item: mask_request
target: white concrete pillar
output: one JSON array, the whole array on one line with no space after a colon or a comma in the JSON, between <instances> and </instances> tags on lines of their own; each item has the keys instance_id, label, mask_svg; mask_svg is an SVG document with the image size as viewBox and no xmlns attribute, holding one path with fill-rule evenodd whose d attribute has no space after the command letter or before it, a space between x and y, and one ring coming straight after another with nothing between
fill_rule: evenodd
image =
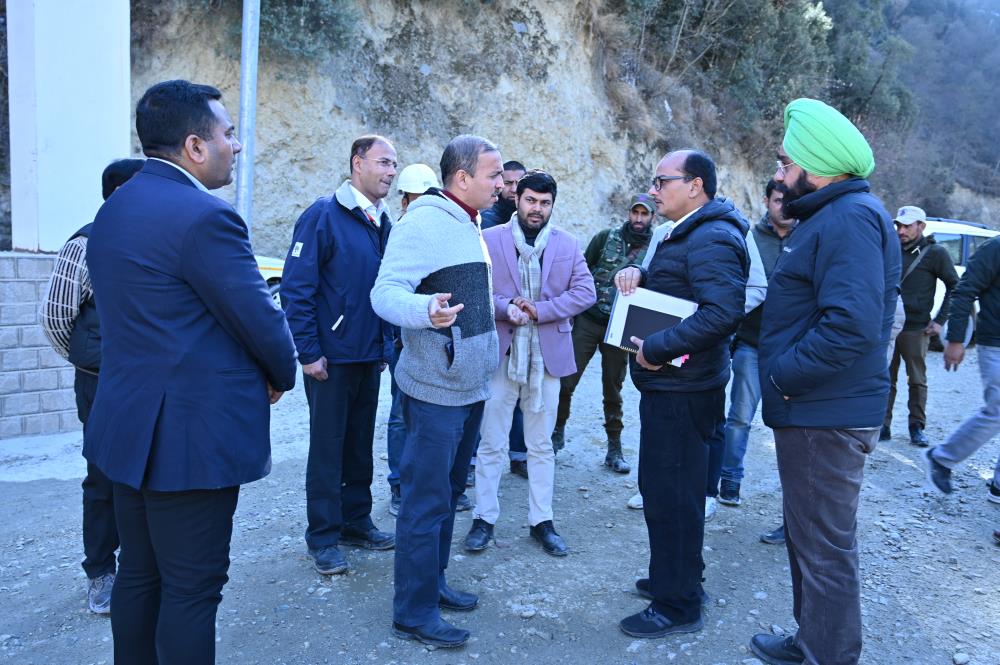
<instances>
[{"instance_id":1,"label":"white concrete pillar","mask_svg":"<svg viewBox=\"0 0 1000 665\"><path fill-rule=\"evenodd\" d=\"M57 251L69 236L81 226L91 221L102 202L100 179L102 171L112 160L130 156L131 97L130 92L130 11L129 0L7 0L12 212L13 249L32 251Z\"/></svg>"}]
</instances>

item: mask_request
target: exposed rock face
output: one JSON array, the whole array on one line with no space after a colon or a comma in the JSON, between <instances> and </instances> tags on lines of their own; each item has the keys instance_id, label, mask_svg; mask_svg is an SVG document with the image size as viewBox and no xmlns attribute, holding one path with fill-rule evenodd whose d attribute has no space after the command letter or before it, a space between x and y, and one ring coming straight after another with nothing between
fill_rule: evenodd
<instances>
[{"instance_id":1,"label":"exposed rock face","mask_svg":"<svg viewBox=\"0 0 1000 665\"><path fill-rule=\"evenodd\" d=\"M601 73L594 64L600 57L586 27L587 2L542 3L533 0L508 9L488 3L405 3L379 0L362 4L356 44L337 50L328 61L274 59L262 50L258 88L257 144L253 232L257 252L284 257L295 219L317 197L328 194L348 175L348 147L355 136L371 131L391 138L398 152L401 165L423 161L436 169L444 143L459 133L478 133L499 144L503 157L551 171L560 186L554 220L586 241L593 232L623 218L630 195L646 189L661 150L629 137L609 103ZM239 61L232 49L232 35L220 26L234 17L193 12L185 2L174 0L155 10L162 21L133 48L133 93L136 100L149 85L166 78L182 77L219 86L234 119L238 113ZM770 174L752 177L740 160L720 155L720 193L735 199L752 219L760 209L758 192ZM394 193L389 204L398 211Z\"/></svg>"}]
</instances>

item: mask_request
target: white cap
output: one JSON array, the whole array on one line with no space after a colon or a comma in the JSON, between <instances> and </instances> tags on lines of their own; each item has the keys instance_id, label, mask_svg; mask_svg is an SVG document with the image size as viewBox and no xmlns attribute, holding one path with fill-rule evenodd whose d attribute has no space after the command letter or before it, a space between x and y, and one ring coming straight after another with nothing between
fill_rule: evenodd
<instances>
[{"instance_id":1,"label":"white cap","mask_svg":"<svg viewBox=\"0 0 1000 665\"><path fill-rule=\"evenodd\" d=\"M441 186L434 171L428 166L424 164L418 163L406 166L399 174L397 182L397 187L400 193L408 193L421 194L431 187L440 188Z\"/></svg>"},{"instance_id":2,"label":"white cap","mask_svg":"<svg viewBox=\"0 0 1000 665\"><path fill-rule=\"evenodd\" d=\"M903 206L898 209L894 222L908 226L917 222L926 222L927 218L925 211L921 208L914 206Z\"/></svg>"}]
</instances>

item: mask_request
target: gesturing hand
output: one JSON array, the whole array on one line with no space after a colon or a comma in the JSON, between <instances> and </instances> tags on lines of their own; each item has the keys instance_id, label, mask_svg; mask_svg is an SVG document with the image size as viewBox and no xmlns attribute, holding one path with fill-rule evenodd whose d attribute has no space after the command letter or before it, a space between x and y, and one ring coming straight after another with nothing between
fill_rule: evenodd
<instances>
[{"instance_id":1,"label":"gesturing hand","mask_svg":"<svg viewBox=\"0 0 1000 665\"><path fill-rule=\"evenodd\" d=\"M460 303L453 306L448 306L448 301L451 296L451 293L437 293L432 296L428 307L428 311L432 326L436 328L447 328L454 324L457 318L457 314L464 308L464 304Z\"/></svg>"},{"instance_id":2,"label":"gesturing hand","mask_svg":"<svg viewBox=\"0 0 1000 665\"><path fill-rule=\"evenodd\" d=\"M638 347L637 362L644 368L648 370L655 371L659 370L663 365L653 365L646 359L643 353L643 348L644 340L633 336L630 338L633 344L634 344Z\"/></svg>"},{"instance_id":3,"label":"gesturing hand","mask_svg":"<svg viewBox=\"0 0 1000 665\"><path fill-rule=\"evenodd\" d=\"M623 269L616 273L614 280L615 285L619 292L625 295L630 295L635 292L636 288L640 285L642 273L638 268L631 266Z\"/></svg>"}]
</instances>

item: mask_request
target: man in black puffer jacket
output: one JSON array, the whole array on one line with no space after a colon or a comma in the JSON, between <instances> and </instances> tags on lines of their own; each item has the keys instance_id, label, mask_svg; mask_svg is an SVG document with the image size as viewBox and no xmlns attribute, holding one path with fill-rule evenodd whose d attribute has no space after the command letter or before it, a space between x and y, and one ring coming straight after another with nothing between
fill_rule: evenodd
<instances>
[{"instance_id":1,"label":"man in black puffer jacket","mask_svg":"<svg viewBox=\"0 0 1000 665\"><path fill-rule=\"evenodd\" d=\"M666 155L659 164L649 193L662 216L676 222L667 238L649 251L654 253L646 270L631 266L617 273L615 283L621 294L630 294L638 286L698 303L698 310L682 322L642 340L632 339L640 351L630 364L632 380L641 393L639 479L650 544L649 578L636 581L638 592L653 601L646 610L621 620L620 627L628 635L648 638L701 630L705 482L708 464L708 439L724 419L725 388L730 376L729 341L743 318L749 260L745 240L750 225L729 200L716 197L716 166L706 154L695 151L679 151ZM689 355L683 366L675 367L669 361Z\"/></svg>"}]
</instances>

